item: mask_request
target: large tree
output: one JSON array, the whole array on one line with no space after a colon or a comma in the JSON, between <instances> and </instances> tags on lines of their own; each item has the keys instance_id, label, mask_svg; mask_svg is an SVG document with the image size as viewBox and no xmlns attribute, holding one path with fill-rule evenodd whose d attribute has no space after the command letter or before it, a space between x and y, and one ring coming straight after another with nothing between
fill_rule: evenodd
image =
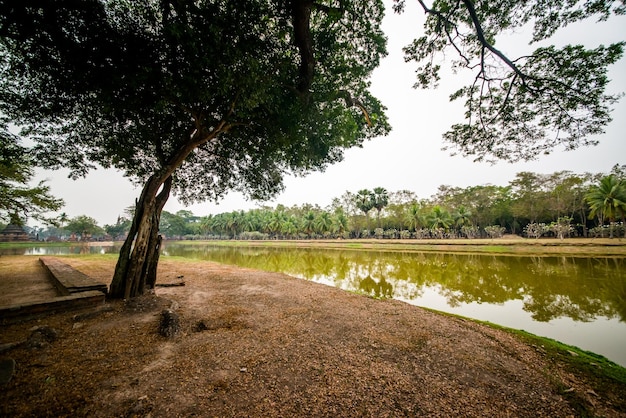
<instances>
[{"instance_id":1,"label":"large tree","mask_svg":"<svg viewBox=\"0 0 626 418\"><path fill-rule=\"evenodd\" d=\"M143 185L129 234L121 250L110 291L113 297L133 297L154 285L160 244L158 228L161 211L172 190L185 202L218 198L230 190L239 190L254 198L268 198L281 189L283 175L321 169L342 158L342 150L389 131L382 104L370 94L368 77L386 51L384 37L379 27L385 9L379 0L333 2L305 0L275 1L175 0L99 0L42 2L33 0L5 1L1 3L0 23L1 53L0 111L24 128L23 133L36 141L46 167L69 167L75 177L84 173L95 164L116 167Z\"/></svg>"},{"instance_id":2,"label":"large tree","mask_svg":"<svg viewBox=\"0 0 626 418\"><path fill-rule=\"evenodd\" d=\"M375 208L377 212L377 219L378 227L381 227L380 218L380 214L382 210L389 204L389 195L386 189L382 187L377 187L373 189L371 199L372 197L372 202L373 208Z\"/></svg>"},{"instance_id":3,"label":"large tree","mask_svg":"<svg viewBox=\"0 0 626 418\"><path fill-rule=\"evenodd\" d=\"M447 60L455 70L466 70L473 75L473 81L452 94L450 100L465 99L466 121L452 126L443 136L452 150L479 160L505 159L510 161L533 159L558 147L569 149L598 143L594 136L600 134L611 120L611 107L621 96L606 94L608 67L622 57L624 45L622 39L611 45L588 48L582 45L566 45L560 48L548 44L559 28L588 19L607 20L613 15L626 14L625 1L601 0L589 1L555 0L549 2L509 0L492 1L476 0L417 0L426 16L423 35L405 48L406 59L418 62L416 87L425 88L436 86L440 78L441 61ZM529 27L533 29L529 44L544 44L528 54L510 55L496 46L497 40L513 32L520 32ZM395 0L394 8L400 13L405 9L405 0ZM623 32L615 34L623 39Z\"/></svg>"}]
</instances>

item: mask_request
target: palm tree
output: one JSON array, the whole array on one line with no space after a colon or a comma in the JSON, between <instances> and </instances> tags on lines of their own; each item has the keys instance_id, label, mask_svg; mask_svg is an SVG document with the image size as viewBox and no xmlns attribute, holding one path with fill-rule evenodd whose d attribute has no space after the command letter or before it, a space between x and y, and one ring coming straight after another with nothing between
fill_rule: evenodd
<instances>
[{"instance_id":1,"label":"palm tree","mask_svg":"<svg viewBox=\"0 0 626 418\"><path fill-rule=\"evenodd\" d=\"M235 239L240 231L240 215L238 211L229 212L226 216L225 226L231 238Z\"/></svg>"},{"instance_id":2,"label":"palm tree","mask_svg":"<svg viewBox=\"0 0 626 418\"><path fill-rule=\"evenodd\" d=\"M335 211L332 221L333 222L332 229L333 233L339 236L343 236L343 235L348 228L348 218L345 214L342 208L338 207Z\"/></svg>"},{"instance_id":3,"label":"palm tree","mask_svg":"<svg viewBox=\"0 0 626 418\"><path fill-rule=\"evenodd\" d=\"M293 218L294 217L289 216L284 219L281 228L280 233L289 238L292 238L297 235L298 231L298 229Z\"/></svg>"},{"instance_id":4,"label":"palm tree","mask_svg":"<svg viewBox=\"0 0 626 418\"><path fill-rule=\"evenodd\" d=\"M471 226L472 222L471 218L472 214L465 206L460 206L453 214L454 223L459 230L460 231L463 226Z\"/></svg>"},{"instance_id":5,"label":"palm tree","mask_svg":"<svg viewBox=\"0 0 626 418\"><path fill-rule=\"evenodd\" d=\"M309 239L313 233L314 232L316 227L315 223L316 217L315 213L313 211L309 210L301 219L301 228L303 232L309 236Z\"/></svg>"},{"instance_id":6,"label":"palm tree","mask_svg":"<svg viewBox=\"0 0 626 418\"><path fill-rule=\"evenodd\" d=\"M373 208L377 209L377 219L378 227L380 227L380 214L382 209L388 205L389 201L389 197L388 193L386 189L381 187L376 187L373 191L372 196L371 194Z\"/></svg>"},{"instance_id":7,"label":"palm tree","mask_svg":"<svg viewBox=\"0 0 626 418\"><path fill-rule=\"evenodd\" d=\"M414 232L417 232L417 229L423 225L424 225L424 217L422 213L422 207L417 203L412 203L408 208L408 209L404 216L404 220L405 224L409 229L413 229Z\"/></svg>"},{"instance_id":8,"label":"palm tree","mask_svg":"<svg viewBox=\"0 0 626 418\"><path fill-rule=\"evenodd\" d=\"M284 212L279 210L275 210L271 216L268 223L267 223L266 227L271 236L275 236L281 232L282 227L285 220L286 216Z\"/></svg>"},{"instance_id":9,"label":"palm tree","mask_svg":"<svg viewBox=\"0 0 626 418\"><path fill-rule=\"evenodd\" d=\"M199 228L202 234L204 235L208 235L213 231L214 225L214 216L210 214L206 216L202 218L201 217Z\"/></svg>"},{"instance_id":10,"label":"palm tree","mask_svg":"<svg viewBox=\"0 0 626 418\"><path fill-rule=\"evenodd\" d=\"M622 180L618 179L615 175L609 175L601 179L598 185L592 186L589 192L585 195L585 199L591 208L590 217L597 217L601 226L607 218L609 223L613 223L618 216L622 218L622 224L624 224L624 220L626 213L626 183ZM610 237L613 238L613 228L610 228Z\"/></svg>"},{"instance_id":11,"label":"palm tree","mask_svg":"<svg viewBox=\"0 0 626 418\"><path fill-rule=\"evenodd\" d=\"M252 232L258 230L258 219L257 212L253 210L247 212L243 211L240 212L240 226L243 232Z\"/></svg>"},{"instance_id":12,"label":"palm tree","mask_svg":"<svg viewBox=\"0 0 626 418\"><path fill-rule=\"evenodd\" d=\"M452 217L448 211L444 209L437 205L433 208L431 212L427 217L427 223L431 229L442 228L448 230L453 223Z\"/></svg>"},{"instance_id":13,"label":"palm tree","mask_svg":"<svg viewBox=\"0 0 626 418\"><path fill-rule=\"evenodd\" d=\"M373 198L373 194L370 190L366 189L361 189L363 190L358 191L355 197L355 204L359 210L363 212L366 218L367 228L370 229L369 220L369 212L374 206Z\"/></svg>"},{"instance_id":14,"label":"palm tree","mask_svg":"<svg viewBox=\"0 0 626 418\"><path fill-rule=\"evenodd\" d=\"M333 221L330 214L327 212L321 212L317 217L315 221L315 225L316 229L320 235L324 236L331 231L333 225Z\"/></svg>"},{"instance_id":15,"label":"palm tree","mask_svg":"<svg viewBox=\"0 0 626 418\"><path fill-rule=\"evenodd\" d=\"M66 224L68 223L69 219L69 218L65 212L63 212L58 216L59 229L63 229Z\"/></svg>"}]
</instances>

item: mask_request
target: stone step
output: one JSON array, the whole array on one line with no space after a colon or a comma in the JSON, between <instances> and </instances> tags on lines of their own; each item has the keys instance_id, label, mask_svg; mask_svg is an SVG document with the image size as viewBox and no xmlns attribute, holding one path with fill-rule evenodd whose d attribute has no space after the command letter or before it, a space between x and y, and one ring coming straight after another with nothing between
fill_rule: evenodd
<instances>
[{"instance_id":1,"label":"stone step","mask_svg":"<svg viewBox=\"0 0 626 418\"><path fill-rule=\"evenodd\" d=\"M92 290L75 293L67 296L62 296L49 300L24 304L17 304L9 306L0 307L0 323L10 323L16 320L25 320L31 318L58 312L62 312L90 307L104 304L105 300L105 294L101 291Z\"/></svg>"},{"instance_id":2,"label":"stone step","mask_svg":"<svg viewBox=\"0 0 626 418\"><path fill-rule=\"evenodd\" d=\"M56 286L63 295L69 295L82 292L91 291L99 291L106 294L108 289L107 285L98 281L75 269L69 265L56 258L50 257L40 257L40 261L50 274Z\"/></svg>"}]
</instances>

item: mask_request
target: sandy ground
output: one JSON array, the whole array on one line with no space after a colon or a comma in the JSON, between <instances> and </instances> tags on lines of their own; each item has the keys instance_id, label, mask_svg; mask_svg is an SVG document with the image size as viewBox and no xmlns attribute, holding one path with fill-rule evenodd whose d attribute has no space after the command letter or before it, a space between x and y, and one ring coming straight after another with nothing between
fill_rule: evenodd
<instances>
[{"instance_id":1,"label":"sandy ground","mask_svg":"<svg viewBox=\"0 0 626 418\"><path fill-rule=\"evenodd\" d=\"M0 328L0 344L28 341L17 347L0 352L0 360L11 358L16 362L15 374L0 392L0 416L181 417L346 417L459 416L565 417L582 415L581 407L599 416L626 416L624 401L626 388L604 392L545 357L542 348L527 345L508 333L465 320L444 316L393 300L377 300L282 275L204 262L179 262L167 260L160 263L160 282L177 283L183 275L184 287L157 288L156 293L127 302L115 300L96 310L64 313ZM108 282L114 267L114 260L68 259L69 264L101 281ZM170 308L180 317L181 332L170 339L157 333L162 310ZM0 264L0 280L10 280L14 275ZM37 258L17 257L26 271Z\"/></svg>"}]
</instances>

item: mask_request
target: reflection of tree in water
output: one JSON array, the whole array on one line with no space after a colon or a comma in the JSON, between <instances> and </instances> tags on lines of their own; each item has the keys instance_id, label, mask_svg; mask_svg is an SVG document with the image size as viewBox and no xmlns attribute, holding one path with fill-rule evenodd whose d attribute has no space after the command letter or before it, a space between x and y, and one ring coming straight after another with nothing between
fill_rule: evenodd
<instances>
[{"instance_id":1,"label":"reflection of tree in water","mask_svg":"<svg viewBox=\"0 0 626 418\"><path fill-rule=\"evenodd\" d=\"M622 322L626 322L626 280L617 280L612 282L613 285L611 290L606 294L610 295L609 303L615 312Z\"/></svg>"},{"instance_id":2,"label":"reflection of tree in water","mask_svg":"<svg viewBox=\"0 0 626 418\"><path fill-rule=\"evenodd\" d=\"M547 321L560 317L568 317L578 321L590 321L599 316L604 316L608 318L618 317L624 321L624 274L624 259L609 259L562 257L543 257L534 259L529 265L528 273L533 279L527 281L524 309L532 313L533 319L540 321ZM604 268L606 262L613 265L611 269Z\"/></svg>"},{"instance_id":3,"label":"reflection of tree in water","mask_svg":"<svg viewBox=\"0 0 626 418\"><path fill-rule=\"evenodd\" d=\"M377 281L373 279L370 275L369 275L359 281L359 290L371 296L379 298L389 298L393 297L393 286L384 279L384 276Z\"/></svg>"},{"instance_id":4,"label":"reflection of tree in water","mask_svg":"<svg viewBox=\"0 0 626 418\"><path fill-rule=\"evenodd\" d=\"M270 248L213 248L206 254L215 261L272 271L279 271L312 280L323 278L332 280L337 287L349 290L359 290L377 297L394 297L409 300L420 297L428 287L436 290L446 298L450 306L471 303L501 304L510 300L523 300L525 310L531 313L535 320L545 321L564 316L579 321L589 321L598 316L617 317L626 322L626 259L620 258L533 257L401 252L384 252L353 250L284 249Z\"/></svg>"},{"instance_id":5,"label":"reflection of tree in water","mask_svg":"<svg viewBox=\"0 0 626 418\"><path fill-rule=\"evenodd\" d=\"M441 289L440 293L447 298L449 306L459 306L464 303L481 303L500 304L509 300L521 298L520 287L514 282L510 282L510 267L495 256L461 255L440 254L442 259L439 263L445 265L434 276L430 276L431 283Z\"/></svg>"}]
</instances>

